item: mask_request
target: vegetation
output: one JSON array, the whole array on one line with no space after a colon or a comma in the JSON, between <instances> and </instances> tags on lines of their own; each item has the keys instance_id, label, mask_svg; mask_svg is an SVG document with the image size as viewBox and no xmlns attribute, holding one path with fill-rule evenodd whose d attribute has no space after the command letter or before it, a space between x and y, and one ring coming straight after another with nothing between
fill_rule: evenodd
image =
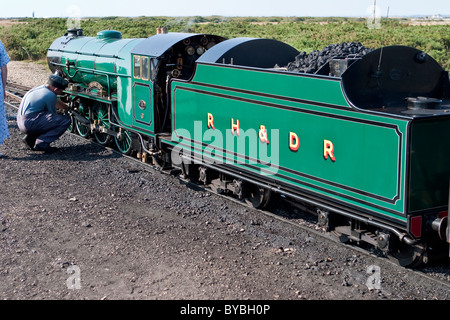
<instances>
[{"instance_id":1,"label":"vegetation","mask_svg":"<svg viewBox=\"0 0 450 320\"><path fill-rule=\"evenodd\" d=\"M82 19L81 26L85 36L95 36L98 31L109 29L121 31L124 38L134 38L147 37L154 34L157 27L166 26L169 32L184 32L216 34L227 38L244 37L252 37L276 39L288 43L300 51L308 52L321 49L330 44L345 42L361 42L365 47L374 48L390 45L403 45L415 47L428 53L434 58L446 69L450 70L450 25L434 25L428 26L412 25L408 19L383 19L379 29L368 29L365 19L349 18L323 18L291 17L247 18L237 17L229 18L214 16L208 17L175 18L171 17L139 17L135 18L115 17ZM16 19L14 24L3 26L0 19L0 39L4 44L11 58L15 60L39 60L45 58L47 49L54 40L65 33L67 28L67 20L62 18L42 19L33 19Z\"/></svg>"}]
</instances>

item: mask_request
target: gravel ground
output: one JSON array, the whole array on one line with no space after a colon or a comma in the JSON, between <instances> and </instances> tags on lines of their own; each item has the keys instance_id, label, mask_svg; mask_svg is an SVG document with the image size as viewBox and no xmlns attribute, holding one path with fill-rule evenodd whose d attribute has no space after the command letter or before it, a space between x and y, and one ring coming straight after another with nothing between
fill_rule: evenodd
<instances>
[{"instance_id":1,"label":"gravel ground","mask_svg":"<svg viewBox=\"0 0 450 320\"><path fill-rule=\"evenodd\" d=\"M46 83L48 77L51 73L48 67L41 64L33 63L29 62L11 61L8 65L8 81L17 83L25 86L32 87L42 84Z\"/></svg>"},{"instance_id":2,"label":"gravel ground","mask_svg":"<svg viewBox=\"0 0 450 320\"><path fill-rule=\"evenodd\" d=\"M450 268L446 265L421 270L429 276L444 283L439 283L394 265L387 260L368 255L328 240L313 232L300 229L214 194L187 186L176 178L122 157L111 151L69 134L54 143L60 151L49 155L27 150L22 144L13 113L8 115L11 137L0 148L5 157L0 160L0 298L8 300L76 299L105 300L216 300L263 300L269 305L276 300L446 300L450 298ZM48 73L38 65L10 63L10 79L26 85L33 85L45 81ZM32 84L22 82L19 75L27 79L39 79ZM179 307L169 310L175 315L184 311ZM294 311L297 305L289 304L290 311Z\"/></svg>"}]
</instances>

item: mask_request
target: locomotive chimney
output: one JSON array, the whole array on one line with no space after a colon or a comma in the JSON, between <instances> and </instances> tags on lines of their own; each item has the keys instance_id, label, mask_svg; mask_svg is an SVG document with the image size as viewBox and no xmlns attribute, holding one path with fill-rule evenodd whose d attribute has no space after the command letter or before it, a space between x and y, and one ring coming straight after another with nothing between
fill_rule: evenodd
<instances>
[{"instance_id":1,"label":"locomotive chimney","mask_svg":"<svg viewBox=\"0 0 450 320\"><path fill-rule=\"evenodd\" d=\"M165 27L158 27L156 31L156 34L167 34L167 28Z\"/></svg>"},{"instance_id":2,"label":"locomotive chimney","mask_svg":"<svg viewBox=\"0 0 450 320\"><path fill-rule=\"evenodd\" d=\"M83 36L83 29L68 29L65 35L65 36L74 37Z\"/></svg>"}]
</instances>

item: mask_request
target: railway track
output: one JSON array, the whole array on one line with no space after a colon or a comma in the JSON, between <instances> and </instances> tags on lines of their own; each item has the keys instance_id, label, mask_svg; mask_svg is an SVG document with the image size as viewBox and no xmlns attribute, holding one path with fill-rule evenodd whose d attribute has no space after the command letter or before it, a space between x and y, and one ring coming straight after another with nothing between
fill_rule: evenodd
<instances>
[{"instance_id":1,"label":"railway track","mask_svg":"<svg viewBox=\"0 0 450 320\"><path fill-rule=\"evenodd\" d=\"M295 205L282 197L279 198L281 206L274 209L263 210L257 209L251 209L261 214L285 224L302 230L315 235L326 241L331 241L338 244L338 239L317 226L314 216L297 208L295 209ZM381 257L380 253L371 251L348 244L341 243L339 244L346 247L350 250L353 250L360 254L381 259L385 262L410 274L431 281L437 285L450 289L450 271L448 265L448 261L437 264L421 269L406 269L399 266L393 261ZM10 109L7 108L7 115L15 116L19 105L22 98L25 94L31 88L14 83L8 83L6 87L6 94L5 103ZM173 171L163 170L132 156L126 155L112 148L100 144L93 140L90 142L107 149L114 153L140 165L145 170L155 172L155 170L163 174L172 175ZM221 194L210 188L194 184L177 175L181 183L193 186L197 189L205 192L209 192L233 202L243 205L243 202L228 196ZM84 141L87 139L73 133L68 132L66 133Z\"/></svg>"},{"instance_id":2,"label":"railway track","mask_svg":"<svg viewBox=\"0 0 450 320\"><path fill-rule=\"evenodd\" d=\"M10 83L8 82L6 86L6 91L5 104L8 106L13 108L17 110L20 104L21 99L30 88L19 84L14 83Z\"/></svg>"}]
</instances>

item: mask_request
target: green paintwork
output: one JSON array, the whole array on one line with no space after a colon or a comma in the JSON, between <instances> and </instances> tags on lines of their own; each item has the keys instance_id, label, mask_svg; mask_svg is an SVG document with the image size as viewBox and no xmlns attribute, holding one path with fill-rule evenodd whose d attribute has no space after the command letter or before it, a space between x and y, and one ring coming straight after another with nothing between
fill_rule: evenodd
<instances>
[{"instance_id":1,"label":"green paintwork","mask_svg":"<svg viewBox=\"0 0 450 320\"><path fill-rule=\"evenodd\" d=\"M333 104L350 108L342 93L341 89L341 85L339 81L325 80L319 77L297 77L287 73L279 72L271 72L260 69L240 69L229 67L218 67L213 65L199 64L193 81L213 85L219 85L228 88L232 88L274 95L287 98L298 98L311 101ZM261 73L264 76L260 77Z\"/></svg>"},{"instance_id":2,"label":"green paintwork","mask_svg":"<svg viewBox=\"0 0 450 320\"><path fill-rule=\"evenodd\" d=\"M97 33L97 39L103 40L120 39L118 40L122 39L122 33L118 31L114 30L104 30Z\"/></svg>"},{"instance_id":3,"label":"green paintwork","mask_svg":"<svg viewBox=\"0 0 450 320\"><path fill-rule=\"evenodd\" d=\"M145 129L143 130L154 132L153 110L152 87L148 80L146 84L143 80L139 82L136 79L133 86L133 125L138 128Z\"/></svg>"},{"instance_id":4,"label":"green paintwork","mask_svg":"<svg viewBox=\"0 0 450 320\"><path fill-rule=\"evenodd\" d=\"M62 51L59 45L60 41L67 41L64 37L55 41L55 48L61 52L61 59L60 66L65 76L73 82L83 85L87 88L91 83L97 82L103 86L107 91L108 97L101 97L96 94L95 87L92 95L83 93L73 92L74 95L86 98L95 101L101 101L105 103L110 103L117 101L117 110L120 123L125 127L131 128L136 124L133 103L133 90L135 83L132 78L132 56L130 52L140 43L146 39L121 39L120 32L112 30L106 30L98 33L98 37L86 37L84 36L76 37L67 42ZM144 121L150 123L148 120L151 116L149 108L146 115ZM141 128L146 126L139 124Z\"/></svg>"},{"instance_id":5,"label":"green paintwork","mask_svg":"<svg viewBox=\"0 0 450 320\"><path fill-rule=\"evenodd\" d=\"M89 85L93 80L112 91L117 89L117 76L130 77L131 71L131 57L129 53L141 39L132 39L120 40L113 38L100 39L89 37L80 37L72 40L68 43L64 51L61 61L62 65L70 64L68 69L66 65L63 69L67 77L74 82Z\"/></svg>"},{"instance_id":6,"label":"green paintwork","mask_svg":"<svg viewBox=\"0 0 450 320\"><path fill-rule=\"evenodd\" d=\"M173 140L195 149L204 159L213 158L217 161L237 165L242 170L263 175L288 187L301 188L304 192L327 197L363 210L389 216L401 222L406 223L405 183L407 134L408 121L359 112L348 105L342 92L339 79L296 75L288 73L223 66L199 65L192 82L173 82ZM335 161L324 157L324 140L330 140L334 146ZM298 151L292 151L289 147L289 132L296 133L300 141ZM258 139L261 124L267 128L269 144ZM239 120L241 131L239 137L231 132L231 118L235 123ZM215 130L207 128L208 112L213 115Z\"/></svg>"}]
</instances>

